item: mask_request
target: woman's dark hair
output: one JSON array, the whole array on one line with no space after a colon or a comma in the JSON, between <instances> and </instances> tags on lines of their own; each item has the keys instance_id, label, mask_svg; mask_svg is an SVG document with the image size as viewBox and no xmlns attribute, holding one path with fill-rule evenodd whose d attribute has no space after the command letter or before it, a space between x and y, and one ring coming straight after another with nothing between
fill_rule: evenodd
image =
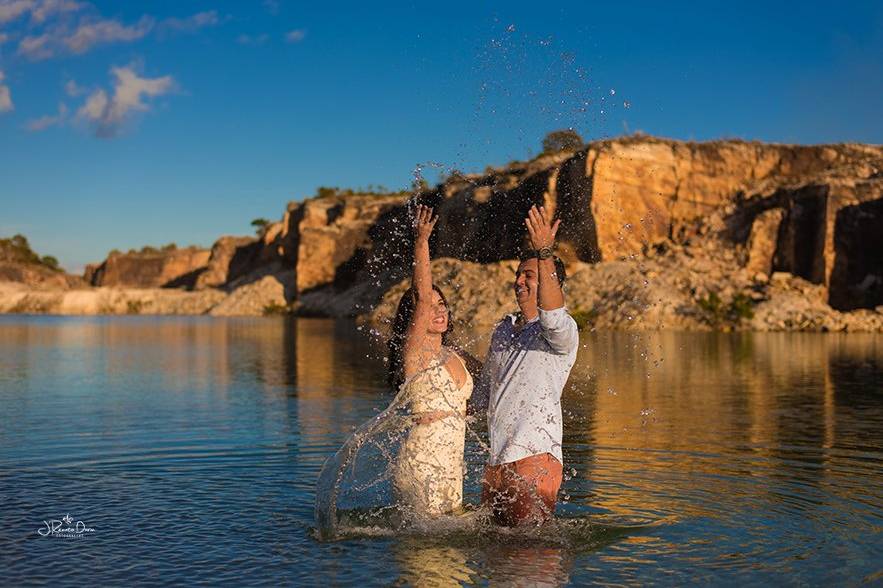
<instances>
[{"instance_id":1,"label":"woman's dark hair","mask_svg":"<svg viewBox=\"0 0 883 588\"><path fill-rule=\"evenodd\" d=\"M387 380L393 391L397 391L404 381L404 358L403 354L406 334L414 314L416 299L416 293L413 288L409 288L401 297L393 323L391 336L387 344L388 349ZM445 296L439 288L433 284L432 289L437 292L448 309L448 318L447 329L442 335L442 345L447 346L453 329L452 315Z\"/></svg>"}]
</instances>

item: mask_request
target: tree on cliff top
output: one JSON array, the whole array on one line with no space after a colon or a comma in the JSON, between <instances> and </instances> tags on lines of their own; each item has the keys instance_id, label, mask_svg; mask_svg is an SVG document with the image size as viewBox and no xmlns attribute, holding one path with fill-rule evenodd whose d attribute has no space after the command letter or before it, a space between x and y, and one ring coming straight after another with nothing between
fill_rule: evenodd
<instances>
[{"instance_id":1,"label":"tree on cliff top","mask_svg":"<svg viewBox=\"0 0 883 588\"><path fill-rule=\"evenodd\" d=\"M570 128L549 132L542 141L543 153L554 153L566 150L574 150L579 149L584 146L583 138L574 130Z\"/></svg>"},{"instance_id":2,"label":"tree on cliff top","mask_svg":"<svg viewBox=\"0 0 883 588\"><path fill-rule=\"evenodd\" d=\"M270 223L270 221L264 218L256 218L251 221L251 226L255 227L255 231L258 236L262 237L267 228Z\"/></svg>"},{"instance_id":3,"label":"tree on cliff top","mask_svg":"<svg viewBox=\"0 0 883 588\"><path fill-rule=\"evenodd\" d=\"M61 271L56 258L52 256L45 256L41 257L31 249L30 245L26 237L20 234L17 234L12 237L7 239L0 239L0 261L43 266L56 271Z\"/></svg>"}]
</instances>

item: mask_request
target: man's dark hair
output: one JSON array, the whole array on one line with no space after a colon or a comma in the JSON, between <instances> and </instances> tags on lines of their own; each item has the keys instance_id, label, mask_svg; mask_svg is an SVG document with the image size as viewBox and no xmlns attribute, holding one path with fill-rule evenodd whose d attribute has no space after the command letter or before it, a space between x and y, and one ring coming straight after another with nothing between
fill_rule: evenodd
<instances>
[{"instance_id":1,"label":"man's dark hair","mask_svg":"<svg viewBox=\"0 0 883 588\"><path fill-rule=\"evenodd\" d=\"M559 283L559 287L563 287L566 280L566 271L564 263L559 257L553 255L553 259L555 267L555 273ZM520 255L520 261L523 262L530 259L536 259L536 254L531 250Z\"/></svg>"}]
</instances>

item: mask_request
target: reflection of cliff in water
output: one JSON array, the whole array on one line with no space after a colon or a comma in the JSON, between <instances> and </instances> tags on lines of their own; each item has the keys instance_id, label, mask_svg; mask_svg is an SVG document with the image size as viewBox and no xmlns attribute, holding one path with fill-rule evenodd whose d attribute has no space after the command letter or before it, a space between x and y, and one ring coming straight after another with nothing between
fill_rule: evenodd
<instances>
[{"instance_id":1,"label":"reflection of cliff in water","mask_svg":"<svg viewBox=\"0 0 883 588\"><path fill-rule=\"evenodd\" d=\"M584 335L583 346L565 396L565 459L577 464L577 477L595 486L592 496L583 496L593 507L619 514L639 514L635 509L671 511L673 502L653 505L653 498L668 495L663 485L674 477L703 477L701 485L714 493L733 492L733 480L752 479L761 491L776 492L777 482L796 479L838 496L838 479L849 474L829 465L832 456L862 448L863 439L839 434L838 423L848 418L851 432L855 427L855 410L881 401L879 391L883 381L883 338L872 335L763 334L691 334L664 332L637 334L612 333ZM698 501L684 502L677 509L680 514L701 516L709 505ZM868 429L869 446L880 446L883 432ZM737 454L746 447L754 458L747 460ZM616 472L610 471L609 464L616 464Z\"/></svg>"}]
</instances>

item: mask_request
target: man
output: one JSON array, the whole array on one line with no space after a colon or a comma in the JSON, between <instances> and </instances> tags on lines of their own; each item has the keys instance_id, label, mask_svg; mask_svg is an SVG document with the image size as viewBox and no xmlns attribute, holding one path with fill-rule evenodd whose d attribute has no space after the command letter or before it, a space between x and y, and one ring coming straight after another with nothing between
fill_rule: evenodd
<instances>
[{"instance_id":1,"label":"man","mask_svg":"<svg viewBox=\"0 0 883 588\"><path fill-rule=\"evenodd\" d=\"M565 309L562 287L565 280L564 264L551 252L560 221L550 224L545 209L533 206L525 221L534 251L523 258L517 270L514 291L521 313L505 317L495 329L480 380L478 407L486 406L490 446L490 455L483 482L482 503L491 507L495 520L504 525L544 521L554 513L557 494L562 481L562 415L560 399L578 350L578 329L574 320Z\"/></svg>"}]
</instances>

